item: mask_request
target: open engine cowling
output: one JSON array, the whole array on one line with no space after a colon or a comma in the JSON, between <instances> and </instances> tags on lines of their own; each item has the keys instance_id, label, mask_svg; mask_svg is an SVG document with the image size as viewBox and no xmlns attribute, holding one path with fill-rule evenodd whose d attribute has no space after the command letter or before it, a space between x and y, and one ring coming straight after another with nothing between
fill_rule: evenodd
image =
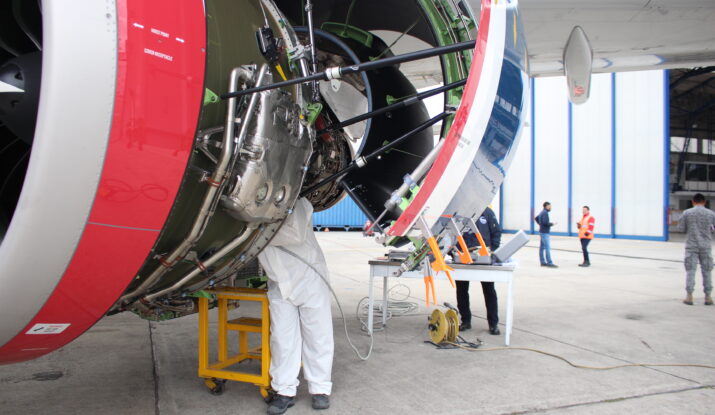
<instances>
[{"instance_id":1,"label":"open engine cowling","mask_svg":"<svg viewBox=\"0 0 715 415\"><path fill-rule=\"evenodd\" d=\"M312 84L263 92L243 99L221 100L217 95L282 79L303 75L297 52L306 42L306 24L301 2L290 0L143 2L137 0L52 2L21 2L5 2L0 33L0 181L0 363L27 360L55 350L80 335L105 314L128 310L149 319L162 320L195 312L192 294L208 287L237 284L237 271L253 261L281 224L301 190L337 172L362 155L380 147L430 118L421 102L343 129L328 128L352 116L381 108L414 95L417 88L467 78L472 53L454 53L426 62L405 64L317 85L321 108L317 108ZM321 0L313 2L318 67L349 65L412 50L473 39L476 28L474 14L464 1L392 0L350 2ZM383 211L385 201L435 145L435 131L427 128L369 165L306 195L317 210L328 209L349 192L369 216L376 217ZM261 52L260 32L269 27L279 57L274 61ZM460 88L445 94L445 105L456 108L461 100ZM436 134L444 136L452 122L450 117ZM398 219L400 212L388 212L383 223Z\"/></svg>"}]
</instances>

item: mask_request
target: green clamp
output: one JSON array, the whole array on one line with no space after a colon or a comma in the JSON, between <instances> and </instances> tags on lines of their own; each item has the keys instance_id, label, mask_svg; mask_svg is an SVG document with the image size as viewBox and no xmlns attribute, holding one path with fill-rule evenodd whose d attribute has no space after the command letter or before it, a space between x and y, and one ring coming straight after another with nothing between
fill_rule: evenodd
<instances>
[{"instance_id":1,"label":"green clamp","mask_svg":"<svg viewBox=\"0 0 715 415\"><path fill-rule=\"evenodd\" d=\"M205 92L204 97L203 106L219 102L219 96L211 90L209 88L205 88Z\"/></svg>"},{"instance_id":2,"label":"green clamp","mask_svg":"<svg viewBox=\"0 0 715 415\"><path fill-rule=\"evenodd\" d=\"M305 116L309 125L313 125L318 116L322 111L323 105L319 103L311 103L306 106L306 112Z\"/></svg>"},{"instance_id":3,"label":"green clamp","mask_svg":"<svg viewBox=\"0 0 715 415\"><path fill-rule=\"evenodd\" d=\"M408 198L403 197L399 206L400 209L404 212L412 201L413 201L419 191L420 187L416 185L410 189L410 197ZM389 246L393 246L398 242L403 240L403 237L395 236L386 241L385 245ZM413 244L416 248L420 248L423 243L421 238L412 238L408 236L408 238ZM391 227L396 223L393 220L390 226Z\"/></svg>"},{"instance_id":4,"label":"green clamp","mask_svg":"<svg viewBox=\"0 0 715 415\"><path fill-rule=\"evenodd\" d=\"M403 197L399 206L402 211L405 211L409 205L414 199L419 191L420 187L420 186L417 185L410 189L410 197L408 198Z\"/></svg>"}]
</instances>

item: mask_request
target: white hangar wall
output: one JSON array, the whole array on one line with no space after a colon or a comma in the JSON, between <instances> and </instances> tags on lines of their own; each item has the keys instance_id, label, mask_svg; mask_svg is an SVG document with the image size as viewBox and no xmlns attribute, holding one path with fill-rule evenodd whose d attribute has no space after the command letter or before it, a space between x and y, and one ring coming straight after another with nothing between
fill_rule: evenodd
<instances>
[{"instance_id":1,"label":"white hangar wall","mask_svg":"<svg viewBox=\"0 0 715 415\"><path fill-rule=\"evenodd\" d=\"M667 240L668 176L668 71L647 71L593 75L590 100L584 105L572 105L568 100L564 77L532 79L531 113L527 117L529 124L524 128L521 142L497 200L493 203L505 231L523 230L530 232L539 232L532 218L541 211L543 201L552 202L551 219L558 224L551 231L557 235L578 235L575 223L581 216L581 207L587 204L596 220L596 237Z\"/></svg>"}]
</instances>

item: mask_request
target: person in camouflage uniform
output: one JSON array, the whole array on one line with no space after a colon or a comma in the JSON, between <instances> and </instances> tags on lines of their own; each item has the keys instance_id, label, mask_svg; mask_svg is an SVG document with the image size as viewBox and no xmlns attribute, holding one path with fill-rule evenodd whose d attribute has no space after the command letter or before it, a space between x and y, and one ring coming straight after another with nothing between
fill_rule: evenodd
<instances>
[{"instance_id":1,"label":"person in camouflage uniform","mask_svg":"<svg viewBox=\"0 0 715 415\"><path fill-rule=\"evenodd\" d=\"M693 305L693 296L696 268L699 261L701 268L705 297L705 305L714 305L711 295L712 289L712 282L711 275L713 267L712 248L712 239L715 228L715 212L705 207L705 197L698 192L693 199L693 207L685 211L678 225L678 230L687 232L685 246L685 253L684 264L686 271L686 289L687 295L683 302L688 305Z\"/></svg>"}]
</instances>

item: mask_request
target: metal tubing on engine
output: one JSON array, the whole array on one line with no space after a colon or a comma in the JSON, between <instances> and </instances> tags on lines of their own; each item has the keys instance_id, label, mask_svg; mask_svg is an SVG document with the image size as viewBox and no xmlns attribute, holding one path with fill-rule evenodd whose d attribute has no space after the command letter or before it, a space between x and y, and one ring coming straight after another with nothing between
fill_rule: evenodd
<instances>
[{"instance_id":1,"label":"metal tubing on engine","mask_svg":"<svg viewBox=\"0 0 715 415\"><path fill-rule=\"evenodd\" d=\"M231 98L228 102L228 106L222 143L222 151L218 164L211 177L207 179L208 187L198 214L193 223L189 233L171 253L161 259L161 263L140 286L120 298L120 304L142 294L146 289L150 287L169 270L180 257L186 254L188 250L203 234L208 218L215 208L216 196L220 189L230 161L234 153L234 140L236 109L236 98ZM253 94L248 109L244 118L239 136L235 148L240 148L244 138L247 133L248 125L257 102L257 95ZM250 79L251 73L241 67L233 69L230 76L229 91L234 91L238 88L239 80L244 80ZM263 64L257 81L257 85L261 84L268 67Z\"/></svg>"},{"instance_id":2,"label":"metal tubing on engine","mask_svg":"<svg viewBox=\"0 0 715 415\"><path fill-rule=\"evenodd\" d=\"M317 60L316 53L314 33L313 10L312 0L307 0L306 2L305 11L307 15L308 25L309 40L310 44L311 64L312 73L314 74L318 72ZM311 83L312 91L312 97L313 101L319 101L320 96L318 87L317 80L316 80Z\"/></svg>"},{"instance_id":3,"label":"metal tubing on engine","mask_svg":"<svg viewBox=\"0 0 715 415\"><path fill-rule=\"evenodd\" d=\"M368 155L359 157L354 160L345 168L331 175L310 187L302 191L299 195L302 197L331 182L339 178L353 170L364 166L370 161L376 157L397 146L409 138L449 116L450 112L444 112L424 122L412 130L383 146L377 149Z\"/></svg>"},{"instance_id":4,"label":"metal tubing on engine","mask_svg":"<svg viewBox=\"0 0 715 415\"><path fill-rule=\"evenodd\" d=\"M335 79L347 74L357 73L372 70L403 63L461 51L473 48L477 42L472 40L413 52L376 60L343 67L328 68L325 72L317 73L305 77L279 82L268 85L251 88L240 91L231 92L221 95L222 100L262 91L286 87L317 80L326 80Z\"/></svg>"},{"instance_id":5,"label":"metal tubing on engine","mask_svg":"<svg viewBox=\"0 0 715 415\"><path fill-rule=\"evenodd\" d=\"M241 123L241 129L237 138L236 143L237 154L239 153L243 145L245 138L248 133L248 129L257 105L259 97L257 94L252 94L244 119ZM229 99L229 111L225 121L227 129L230 123L231 127L231 134L233 134L233 129L235 125L235 115L236 101ZM266 64L262 64L256 83L260 87L270 67ZM232 171L239 156L236 156L230 166L230 171Z\"/></svg>"},{"instance_id":6,"label":"metal tubing on engine","mask_svg":"<svg viewBox=\"0 0 715 415\"><path fill-rule=\"evenodd\" d=\"M247 227L239 236L231 241L206 260L201 263L201 267L197 266L190 272L172 286L144 297L144 300L149 302L160 296L170 293L177 290L183 286L191 279L202 272L202 268L208 267L212 265L217 261L225 256L233 250L239 247L251 234L255 227Z\"/></svg>"}]
</instances>

